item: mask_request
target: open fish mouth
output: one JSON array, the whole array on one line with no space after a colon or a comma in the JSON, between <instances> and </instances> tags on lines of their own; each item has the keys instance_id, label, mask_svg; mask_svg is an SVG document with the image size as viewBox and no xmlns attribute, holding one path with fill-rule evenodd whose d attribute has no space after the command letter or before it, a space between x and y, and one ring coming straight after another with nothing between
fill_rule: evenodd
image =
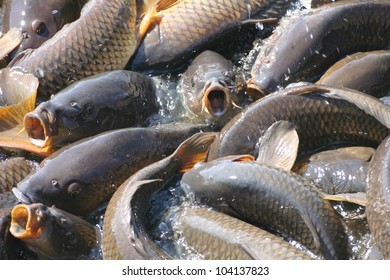
<instances>
[{"instance_id":1,"label":"open fish mouth","mask_svg":"<svg viewBox=\"0 0 390 280\"><path fill-rule=\"evenodd\" d=\"M212 116L212 117L219 118L223 117L226 113L230 105L231 100L230 95L230 90L225 86L219 83L211 82L206 88L203 99L203 104L204 110Z\"/></svg>"},{"instance_id":2,"label":"open fish mouth","mask_svg":"<svg viewBox=\"0 0 390 280\"><path fill-rule=\"evenodd\" d=\"M13 236L20 239L39 238L42 234L43 228L42 230L43 213L40 209L40 205L27 205L21 204L14 207L11 213L11 222L10 231Z\"/></svg>"},{"instance_id":3,"label":"open fish mouth","mask_svg":"<svg viewBox=\"0 0 390 280\"><path fill-rule=\"evenodd\" d=\"M46 110L41 110L40 113L32 112L26 114L24 118L24 127L27 133L32 144L41 148L43 148L51 145L52 141L53 125L55 121L54 114Z\"/></svg>"}]
</instances>

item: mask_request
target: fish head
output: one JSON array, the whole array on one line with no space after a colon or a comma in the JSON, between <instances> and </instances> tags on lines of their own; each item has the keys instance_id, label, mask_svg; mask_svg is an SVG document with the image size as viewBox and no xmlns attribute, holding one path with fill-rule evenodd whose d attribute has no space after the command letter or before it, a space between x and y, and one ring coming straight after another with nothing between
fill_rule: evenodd
<instances>
[{"instance_id":1,"label":"fish head","mask_svg":"<svg viewBox=\"0 0 390 280\"><path fill-rule=\"evenodd\" d=\"M72 213L79 214L83 214L90 210L95 208L96 195L91 192L91 184L82 182L83 181L73 179L75 175L70 170L69 174L64 175L64 172L61 172L61 167L57 166L57 171L54 166L50 166L50 168L41 168L36 171L20 182L17 187L13 189L15 196L22 202L26 204L37 203L41 203L47 206L54 206Z\"/></svg>"},{"instance_id":2,"label":"fish head","mask_svg":"<svg viewBox=\"0 0 390 280\"><path fill-rule=\"evenodd\" d=\"M102 106L93 100L79 97L76 101L64 93L62 97L49 100L38 105L35 110L25 115L24 120L24 127L29 136L31 142L38 147L57 146L63 146L76 141L84 137L84 135L93 135L96 129L112 125L112 114L106 113L104 109L101 109Z\"/></svg>"},{"instance_id":3,"label":"fish head","mask_svg":"<svg viewBox=\"0 0 390 280\"><path fill-rule=\"evenodd\" d=\"M4 17L4 27L6 31L8 28L17 27L23 32L23 39L19 47L12 52L11 58L15 56L19 53L27 49L36 49L43 43L55 35L64 25L77 19L80 13L75 12L75 5L78 5L75 0L52 0L48 1L30 0L14 0L10 1L7 1Z\"/></svg>"},{"instance_id":4,"label":"fish head","mask_svg":"<svg viewBox=\"0 0 390 280\"><path fill-rule=\"evenodd\" d=\"M90 250L97 242L97 233L94 226L88 224L79 218L55 207L48 207L40 203L37 203L29 205L21 204L14 207L11 216L11 225L10 230L12 235L24 241L29 247L40 255L46 258L70 258L77 257L84 253L90 253L84 248L89 246Z\"/></svg>"}]
</instances>

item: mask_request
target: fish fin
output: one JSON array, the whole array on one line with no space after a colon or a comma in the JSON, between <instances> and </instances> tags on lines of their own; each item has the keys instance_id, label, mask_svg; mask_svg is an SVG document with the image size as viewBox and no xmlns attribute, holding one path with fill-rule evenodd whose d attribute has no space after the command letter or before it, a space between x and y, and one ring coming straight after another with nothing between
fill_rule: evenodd
<instances>
[{"instance_id":1,"label":"fish fin","mask_svg":"<svg viewBox=\"0 0 390 280\"><path fill-rule=\"evenodd\" d=\"M260 138L258 143L259 149L258 157L256 161L260 163L271 165L287 170L291 170L296 160L298 151L299 142L299 138L296 130L294 125L287 121L277 121L268 128L264 135Z\"/></svg>"},{"instance_id":2,"label":"fish fin","mask_svg":"<svg viewBox=\"0 0 390 280\"><path fill-rule=\"evenodd\" d=\"M267 18L265 19L248 19L241 21L241 24L258 24L277 23L278 21L278 19L276 18Z\"/></svg>"},{"instance_id":3,"label":"fish fin","mask_svg":"<svg viewBox=\"0 0 390 280\"><path fill-rule=\"evenodd\" d=\"M144 38L148 31L152 29L157 23L158 25L161 20L161 16L159 14L160 11L166 10L184 0L158 0L149 8L146 7L147 11L142 17L141 21L138 26L138 32L137 37L139 42L140 41Z\"/></svg>"},{"instance_id":4,"label":"fish fin","mask_svg":"<svg viewBox=\"0 0 390 280\"><path fill-rule=\"evenodd\" d=\"M251 155L240 155L236 156L231 156L232 158L232 162L240 162L253 161L256 159Z\"/></svg>"},{"instance_id":5,"label":"fish fin","mask_svg":"<svg viewBox=\"0 0 390 280\"><path fill-rule=\"evenodd\" d=\"M363 192L359 192L355 193L346 193L333 195L322 193L322 197L327 200L347 202L355 204L362 206L366 206L367 204L367 198L365 193Z\"/></svg>"},{"instance_id":6,"label":"fish fin","mask_svg":"<svg viewBox=\"0 0 390 280\"><path fill-rule=\"evenodd\" d=\"M206 160L211 143L215 140L217 134L213 132L207 132L205 133L198 133L194 135L186 140L179 146L175 152L173 157L177 158L182 162L182 166L179 172L183 173L187 171L193 167L197 162L203 162Z\"/></svg>"},{"instance_id":7,"label":"fish fin","mask_svg":"<svg viewBox=\"0 0 390 280\"><path fill-rule=\"evenodd\" d=\"M321 247L321 245L320 238L316 229L316 227L313 223L309 215L306 211L302 209L301 211L302 217L305 223L308 227L310 231L312 234L314 243L316 247L316 248L320 249Z\"/></svg>"},{"instance_id":8,"label":"fish fin","mask_svg":"<svg viewBox=\"0 0 390 280\"><path fill-rule=\"evenodd\" d=\"M367 114L372 116L388 128L390 128L390 107L385 104L376 98L370 95L360 92L353 90L348 90L340 88L329 87L329 91L322 94L327 97L345 100L353 104L362 110Z\"/></svg>"},{"instance_id":9,"label":"fish fin","mask_svg":"<svg viewBox=\"0 0 390 280\"><path fill-rule=\"evenodd\" d=\"M30 141L27 134L24 129L23 124L24 115L35 108L37 90L39 83L37 78L31 74L26 74L16 69L5 68L0 70L0 87L2 94L0 98L3 107L0 107L0 146L12 148L16 148L26 150L42 156L46 156L50 154L54 151L54 148L50 147L43 149L34 146Z\"/></svg>"},{"instance_id":10,"label":"fish fin","mask_svg":"<svg viewBox=\"0 0 390 280\"><path fill-rule=\"evenodd\" d=\"M21 43L23 39L23 35L21 31L17 28L13 27L15 28L12 28L5 34L0 38L0 59L2 59L6 56L17 47Z\"/></svg>"}]
</instances>

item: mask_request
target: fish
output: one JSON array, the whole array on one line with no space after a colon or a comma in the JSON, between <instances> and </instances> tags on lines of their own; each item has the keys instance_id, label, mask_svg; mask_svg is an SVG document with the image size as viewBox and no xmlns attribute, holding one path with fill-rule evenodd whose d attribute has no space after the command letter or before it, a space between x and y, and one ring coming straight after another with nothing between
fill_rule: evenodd
<instances>
[{"instance_id":1,"label":"fish","mask_svg":"<svg viewBox=\"0 0 390 280\"><path fill-rule=\"evenodd\" d=\"M352 54L337 62L326 71L316 83L317 84L348 88L364 92L379 98L384 96L390 93L390 51L382 51L360 52Z\"/></svg>"},{"instance_id":2,"label":"fish","mask_svg":"<svg viewBox=\"0 0 390 280\"><path fill-rule=\"evenodd\" d=\"M129 177L138 170L165 157L176 149L180 143L197 132L208 129L206 125L197 125L173 123L156 127L144 128L128 128L108 131L73 143L62 148L43 160L39 167L22 181L13 190L16 196L25 204L36 203L40 202L48 206L55 206L76 215L84 215L95 209L101 204L109 200L118 187Z\"/></svg>"},{"instance_id":3,"label":"fish","mask_svg":"<svg viewBox=\"0 0 390 280\"><path fill-rule=\"evenodd\" d=\"M28 136L23 127L23 119L25 114L35 109L38 84L39 83L37 78L31 74L26 74L18 70L12 70L8 68L0 69L0 89L2 94L0 94L0 146L4 147L20 149L45 157L51 154L55 149L51 147L40 148L32 144L28 138Z\"/></svg>"},{"instance_id":4,"label":"fish","mask_svg":"<svg viewBox=\"0 0 390 280\"><path fill-rule=\"evenodd\" d=\"M20 69L26 73L32 74L39 79L38 97L44 100L49 99L51 95L56 93L77 80L107 71L122 70L132 55L137 45L136 14L136 0L90 0L83 6L79 19L65 26L52 37L35 50L22 52L11 61L8 67Z\"/></svg>"},{"instance_id":5,"label":"fish","mask_svg":"<svg viewBox=\"0 0 390 280\"><path fill-rule=\"evenodd\" d=\"M375 149L371 147L360 147L356 146L324 151L313 155L306 161L304 166L298 170L298 174L311 181L323 192L329 194L364 192L366 191L366 182L369 163L375 151Z\"/></svg>"},{"instance_id":6,"label":"fish","mask_svg":"<svg viewBox=\"0 0 390 280\"><path fill-rule=\"evenodd\" d=\"M35 109L24 116L23 124L32 144L42 148L50 146L61 147L86 137L95 135L105 131L122 128L147 124L147 118L158 112L159 108L155 92L156 88L153 80L148 76L129 71L118 70L98 74L81 80L72 84L53 96L50 100L40 103Z\"/></svg>"},{"instance_id":7,"label":"fish","mask_svg":"<svg viewBox=\"0 0 390 280\"><path fill-rule=\"evenodd\" d=\"M389 151L390 137L386 137L377 149L369 165L369 168L367 180L367 190L366 188L367 202L366 210L367 216L367 221L375 242L385 259L390 259L390 201L389 186L388 182L389 178L388 165L390 153Z\"/></svg>"},{"instance_id":8,"label":"fish","mask_svg":"<svg viewBox=\"0 0 390 280\"><path fill-rule=\"evenodd\" d=\"M104 259L173 259L172 256L157 246L148 234L146 228L146 214L152 194L163 188L168 181L176 174L184 172L192 167L195 163L204 161L206 159L209 146L215 137L215 133L210 132L206 133L197 133L186 140L169 156L161 160L151 164L141 169L125 181L113 195L108 204L103 222L103 230L102 253Z\"/></svg>"},{"instance_id":9,"label":"fish","mask_svg":"<svg viewBox=\"0 0 390 280\"><path fill-rule=\"evenodd\" d=\"M156 23L150 25L145 37L140 43L128 66L133 70L138 71L149 69L166 69L166 65L169 63L169 70L173 67L171 62L176 62L177 65L181 63L196 53L203 51L207 44L217 40L230 31L236 29L245 24L250 23L252 19L259 20L272 18L273 19L281 17L286 11L290 5L292 1L288 0L239 1L235 0L223 1L225 0L183 0L171 5L167 5L161 10L156 12L152 18Z\"/></svg>"},{"instance_id":10,"label":"fish","mask_svg":"<svg viewBox=\"0 0 390 280\"><path fill-rule=\"evenodd\" d=\"M221 55L215 52L207 50L198 55L181 77L177 90L181 98L183 105L186 109L190 118L194 118L204 122L208 122L221 125L225 123L242 110L239 100L239 94L243 96L244 82L243 74L237 70L232 62L226 59Z\"/></svg>"},{"instance_id":11,"label":"fish","mask_svg":"<svg viewBox=\"0 0 390 280\"><path fill-rule=\"evenodd\" d=\"M390 122L388 118L390 108L374 97L357 91L326 86L308 84L300 86L290 87L267 96L253 103L244 111L237 115L223 127L210 149L208 161L229 155L250 154L256 157L258 153L258 142L268 128L275 122L279 120L285 120L291 122L296 128L299 137L298 158L309 156L332 145L356 145L376 148L390 132Z\"/></svg>"},{"instance_id":12,"label":"fish","mask_svg":"<svg viewBox=\"0 0 390 280\"><path fill-rule=\"evenodd\" d=\"M36 49L44 42L52 37L66 24L77 20L80 16L81 9L85 1L75 0L51 0L47 1L31 0L27 1L23 0L5 0L3 23L3 32L6 32L14 27L20 29L23 35L23 38L18 47L15 48L9 56L9 59L11 59L21 52L27 49Z\"/></svg>"},{"instance_id":13,"label":"fish","mask_svg":"<svg viewBox=\"0 0 390 280\"><path fill-rule=\"evenodd\" d=\"M329 201L325 200L315 186L300 176L290 171L263 164L236 156L225 158L220 158L213 161L197 165L182 175L181 186L184 191L197 202L203 205L216 208L217 210L261 227L265 227L280 234L286 239L290 238L298 242L316 254L322 254L325 259L348 259L349 254L348 241L341 219L335 211Z\"/></svg>"},{"instance_id":14,"label":"fish","mask_svg":"<svg viewBox=\"0 0 390 280\"><path fill-rule=\"evenodd\" d=\"M20 248L21 242L13 236L9 231L11 220L11 215L12 207L8 207L6 208L0 208L0 260L16 259L18 254L18 248Z\"/></svg>"},{"instance_id":15,"label":"fish","mask_svg":"<svg viewBox=\"0 0 390 280\"><path fill-rule=\"evenodd\" d=\"M187 207L182 210L174 214L173 221L175 231L180 235L176 238L184 239L185 244L196 251L200 259L215 260L247 260L255 259L268 260L305 260L314 258L314 257L293 246L281 238L266 231L243 221L209 208L201 207Z\"/></svg>"},{"instance_id":16,"label":"fish","mask_svg":"<svg viewBox=\"0 0 390 280\"><path fill-rule=\"evenodd\" d=\"M16 206L12 209L10 231L13 236L23 241L28 248L37 253L40 258L45 259L79 259L88 258L94 251L98 250L100 239L100 232L96 226L87 222L81 218L57 208L47 207L42 204L38 203L29 205L21 204Z\"/></svg>"},{"instance_id":17,"label":"fish","mask_svg":"<svg viewBox=\"0 0 390 280\"><path fill-rule=\"evenodd\" d=\"M265 42L251 70L251 78L247 83L248 91L253 91L252 95L260 97L273 92L282 87L295 82L316 82L328 68L344 57L353 53L383 49L387 49L390 44L390 35L388 31L390 23L390 3L386 1L362 1L345 3L342 2L328 5L303 13L299 13L291 19L283 22Z\"/></svg>"},{"instance_id":18,"label":"fish","mask_svg":"<svg viewBox=\"0 0 390 280\"><path fill-rule=\"evenodd\" d=\"M3 192L11 191L13 187L16 187L19 182L26 177L29 173L33 171L36 166L35 163L22 157L15 157L9 158L4 160L0 162L0 193L5 193Z\"/></svg>"},{"instance_id":19,"label":"fish","mask_svg":"<svg viewBox=\"0 0 390 280\"><path fill-rule=\"evenodd\" d=\"M7 63L4 58L17 47L21 43L23 39L23 35L21 31L19 29L15 28L10 28L6 33L1 35L0 42L0 60L1 58L0 64L1 68L7 67Z\"/></svg>"}]
</instances>

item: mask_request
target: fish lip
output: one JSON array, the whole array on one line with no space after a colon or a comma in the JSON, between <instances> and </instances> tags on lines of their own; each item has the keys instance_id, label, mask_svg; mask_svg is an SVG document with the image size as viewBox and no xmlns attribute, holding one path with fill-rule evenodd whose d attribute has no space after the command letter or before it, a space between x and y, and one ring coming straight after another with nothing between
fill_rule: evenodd
<instances>
[{"instance_id":1,"label":"fish lip","mask_svg":"<svg viewBox=\"0 0 390 280\"><path fill-rule=\"evenodd\" d=\"M41 114L34 111L27 113L24 117L24 127L32 144L41 148L44 148L51 145L53 136L54 126L53 124L55 120L54 114L46 110L48 118Z\"/></svg>"},{"instance_id":2,"label":"fish lip","mask_svg":"<svg viewBox=\"0 0 390 280\"><path fill-rule=\"evenodd\" d=\"M38 238L42 235L43 229L42 230L43 212L40 208L42 208L40 204L27 205L23 204L19 204L14 207L11 213L11 220L10 231L12 235L20 239Z\"/></svg>"},{"instance_id":3,"label":"fish lip","mask_svg":"<svg viewBox=\"0 0 390 280\"><path fill-rule=\"evenodd\" d=\"M269 94L270 93L258 85L258 83L256 83L255 79L251 78L253 79L248 80L245 87L248 94L249 95L257 100Z\"/></svg>"},{"instance_id":4,"label":"fish lip","mask_svg":"<svg viewBox=\"0 0 390 280\"><path fill-rule=\"evenodd\" d=\"M207 84L206 84L203 97L203 110L210 114L213 117L218 118L222 118L226 113L229 107L231 102L230 91L227 87L218 82L214 81L211 82ZM210 102L210 95L217 92L223 92L224 96L224 106L222 111L215 111L212 107L211 103Z\"/></svg>"},{"instance_id":5,"label":"fish lip","mask_svg":"<svg viewBox=\"0 0 390 280\"><path fill-rule=\"evenodd\" d=\"M22 203L29 204L33 203L31 199L18 189L19 188L14 187L13 189L12 187L12 191L14 194Z\"/></svg>"}]
</instances>

